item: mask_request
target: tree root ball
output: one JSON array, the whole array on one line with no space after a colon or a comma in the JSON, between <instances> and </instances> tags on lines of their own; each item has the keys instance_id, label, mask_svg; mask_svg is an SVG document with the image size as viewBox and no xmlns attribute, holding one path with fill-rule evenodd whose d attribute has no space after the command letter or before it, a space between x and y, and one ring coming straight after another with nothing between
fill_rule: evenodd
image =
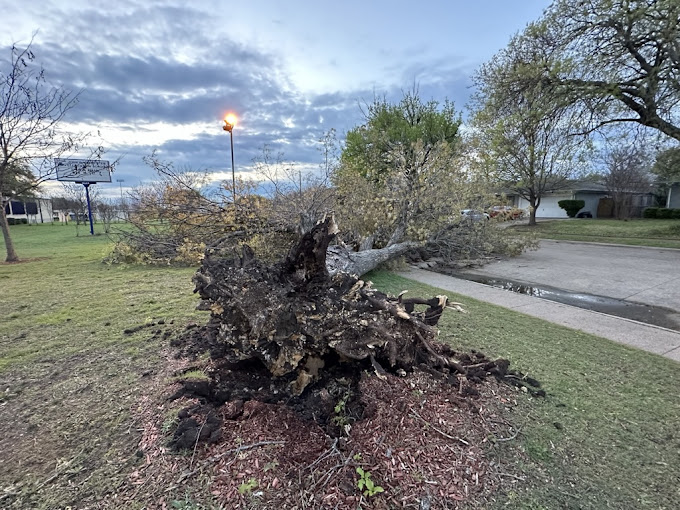
<instances>
[{"instance_id":1,"label":"tree root ball","mask_svg":"<svg viewBox=\"0 0 680 510\"><path fill-rule=\"evenodd\" d=\"M445 308L458 306L449 302L445 295L427 299L390 297L372 288L371 284L345 272L330 275L326 267L326 253L336 231L333 218L327 218L302 237L283 261L269 266L254 258L250 249L244 246L242 256L231 259L206 258L193 279L202 300L200 307L212 313L206 326L188 330L181 343L187 351L211 350L210 382L198 394L187 387L185 393L215 405L252 400L289 405L302 417L314 420L334 436L342 433L342 420L335 419L340 411L355 421L364 414L358 389L362 373L368 372L383 379L387 373L402 375L417 369L458 386L462 393L473 394L472 385L491 375L502 379L510 375L507 360L490 360L480 353L461 354L438 342L436 325ZM185 418L198 427L209 419L209 412L199 406L192 411L205 416L198 419L189 412ZM181 431L187 438L203 438L187 432L186 427Z\"/></svg>"}]
</instances>

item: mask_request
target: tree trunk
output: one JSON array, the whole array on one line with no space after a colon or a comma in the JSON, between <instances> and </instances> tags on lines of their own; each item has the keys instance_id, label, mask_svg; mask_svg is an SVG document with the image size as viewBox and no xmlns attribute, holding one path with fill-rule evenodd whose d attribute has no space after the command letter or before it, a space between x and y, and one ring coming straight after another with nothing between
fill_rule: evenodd
<instances>
[{"instance_id":1,"label":"tree trunk","mask_svg":"<svg viewBox=\"0 0 680 510\"><path fill-rule=\"evenodd\" d=\"M530 209L529 223L527 223L531 226L535 226L537 224L536 219L536 209L532 207Z\"/></svg>"},{"instance_id":2,"label":"tree trunk","mask_svg":"<svg viewBox=\"0 0 680 510\"><path fill-rule=\"evenodd\" d=\"M359 419L365 414L360 380L370 373L384 380L391 374L406 377L409 372L419 370L452 383L463 395L468 386L490 376L504 378L508 373L508 360L491 360L479 353L465 354L437 341L437 324L445 308L461 308L443 295L425 299L388 296L372 288L370 283L343 272L329 275L325 254L337 228L330 217L302 237L282 262L270 265L255 259L251 249L244 245L242 256L236 259L205 257L193 280L202 299L200 309L212 311L209 322L201 328L191 328L179 342L185 344L187 352L197 353L210 349L212 365L207 381L187 381L174 397L189 395L211 405L186 408L174 436L173 443L177 448L195 448L198 439L213 440L212 429L219 428L221 415L238 416L248 400L288 406L307 419L315 421L334 437L347 432L338 420L338 406ZM524 377L514 376L512 380L523 381ZM210 406L223 406L220 412Z\"/></svg>"},{"instance_id":3,"label":"tree trunk","mask_svg":"<svg viewBox=\"0 0 680 510\"><path fill-rule=\"evenodd\" d=\"M389 247L400 244L405 235L406 231L406 218L403 218L397 226L391 236L388 242L387 246Z\"/></svg>"},{"instance_id":4,"label":"tree trunk","mask_svg":"<svg viewBox=\"0 0 680 510\"><path fill-rule=\"evenodd\" d=\"M530 212L529 223L527 223L531 226L535 226L537 224L536 219L536 215L537 209L540 204L540 198L538 201L534 196L530 196L529 202L530 204Z\"/></svg>"},{"instance_id":5,"label":"tree trunk","mask_svg":"<svg viewBox=\"0 0 680 510\"><path fill-rule=\"evenodd\" d=\"M370 249L357 252L351 252L343 246L329 246L327 253L326 265L328 272L332 275L341 272L352 274L360 276L376 268L381 264L394 258L404 253L410 249L419 246L419 243L411 242L401 242L403 243L394 244L381 249Z\"/></svg>"},{"instance_id":6,"label":"tree trunk","mask_svg":"<svg viewBox=\"0 0 680 510\"><path fill-rule=\"evenodd\" d=\"M6 216L5 211L5 204L1 202L0 207L0 229L3 235L6 247L6 262L16 262L20 260L16 252L12 241Z\"/></svg>"}]
</instances>

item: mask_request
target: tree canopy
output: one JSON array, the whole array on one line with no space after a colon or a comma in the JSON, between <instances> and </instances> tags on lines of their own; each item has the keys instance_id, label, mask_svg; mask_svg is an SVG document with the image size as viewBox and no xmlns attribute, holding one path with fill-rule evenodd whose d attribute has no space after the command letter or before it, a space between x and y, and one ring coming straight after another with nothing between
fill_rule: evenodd
<instances>
[{"instance_id":1,"label":"tree canopy","mask_svg":"<svg viewBox=\"0 0 680 510\"><path fill-rule=\"evenodd\" d=\"M5 199L25 198L35 196L37 180L30 168L26 164L21 165L12 161L6 168L4 172L0 173L0 186L1 196Z\"/></svg>"},{"instance_id":2,"label":"tree canopy","mask_svg":"<svg viewBox=\"0 0 680 510\"><path fill-rule=\"evenodd\" d=\"M348 132L340 166L334 178L339 194L339 209L345 208L352 213L345 215L360 236L391 245L409 239L423 239L434 225L451 216L455 209L456 197L464 192L461 187L465 178L458 165L454 164L459 152L461 118L450 101L423 101L416 89L405 93L399 103L390 103L384 99L377 99L366 107L364 123Z\"/></svg>"},{"instance_id":3,"label":"tree canopy","mask_svg":"<svg viewBox=\"0 0 680 510\"><path fill-rule=\"evenodd\" d=\"M658 153L651 170L661 180L667 182L680 181L680 146L676 146L664 150Z\"/></svg>"},{"instance_id":4,"label":"tree canopy","mask_svg":"<svg viewBox=\"0 0 680 510\"><path fill-rule=\"evenodd\" d=\"M582 122L578 113L570 104L563 102L554 86L547 82L545 69L554 63L555 54L550 46L535 44L523 37L514 37L508 45L478 70L475 76L477 91L473 98L473 133L474 159L485 175L501 189L516 193L527 200L530 206L530 224L535 224L535 213L545 193L565 187L574 176L588 145L582 137L572 136L570 131Z\"/></svg>"},{"instance_id":5,"label":"tree canopy","mask_svg":"<svg viewBox=\"0 0 680 510\"><path fill-rule=\"evenodd\" d=\"M342 158L343 163L353 165L363 176L378 180L394 171L395 151L401 152L408 160L409 170L414 171L427 164L428 159L435 148L444 143L454 146L459 139L460 116L455 110L453 103L447 100L440 106L440 102L433 100L423 102L417 90L406 92L399 103L390 103L385 99L375 99L373 103L366 106L364 123L348 132ZM417 142L421 142L426 152L422 161L416 161L413 148Z\"/></svg>"},{"instance_id":6,"label":"tree canopy","mask_svg":"<svg viewBox=\"0 0 680 510\"><path fill-rule=\"evenodd\" d=\"M546 46L554 50L554 58L545 63L545 81L559 88L563 100L580 106L590 116L588 128L592 130L613 122L634 122L658 131L680 141L680 130L678 104L680 100L680 3L676 0L555 0L539 23L529 26L521 36L529 44Z\"/></svg>"}]
</instances>

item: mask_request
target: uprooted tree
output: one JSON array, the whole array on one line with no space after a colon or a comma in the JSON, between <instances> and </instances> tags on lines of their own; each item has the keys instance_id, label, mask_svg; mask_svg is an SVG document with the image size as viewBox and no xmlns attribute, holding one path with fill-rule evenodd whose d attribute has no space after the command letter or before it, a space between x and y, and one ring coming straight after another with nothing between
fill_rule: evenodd
<instances>
[{"instance_id":1,"label":"uprooted tree","mask_svg":"<svg viewBox=\"0 0 680 510\"><path fill-rule=\"evenodd\" d=\"M509 374L507 360L490 360L478 353L471 355L461 354L438 342L436 325L445 308L460 306L441 295L429 299L390 297L371 288L370 284L344 272L329 273L326 261L327 248L337 232L334 219L327 218L302 237L281 262L269 265L254 258L252 250L245 247L241 256L233 259L206 257L194 279L204 309L212 311L207 326L189 331L186 340L190 346L210 347L213 364L209 383L189 385L185 390L219 405L229 402L232 408L252 399L269 403L283 403L301 410L308 406L314 407L313 418L331 433L333 409L341 395L356 394L361 373L366 369L383 378L387 372L405 374L419 368L463 387L492 375L502 379ZM209 439L220 426L214 411L196 408L186 413L175 435L176 446L191 447L198 439ZM417 305L425 305L425 311L416 311ZM197 419L192 413L209 414ZM523 379L522 385L533 381Z\"/></svg>"},{"instance_id":2,"label":"uprooted tree","mask_svg":"<svg viewBox=\"0 0 680 510\"><path fill-rule=\"evenodd\" d=\"M486 208L495 200L484 183L468 174L462 161L458 129L460 120L451 103L423 102L414 90L395 105L380 99L367 106L365 123L349 132L341 158L333 130L321 139L322 164L316 173L302 170L265 147L255 162L255 175L269 192L254 193L258 181L237 180L236 201L229 180L210 195L199 171L178 169L152 155L146 160L158 173L161 181L136 191L131 204L130 219L135 229L124 231L111 260L175 263L197 263L205 251L225 254L247 243L258 256L274 260L285 254L298 237L308 231L325 214L334 213L342 230L329 248L329 259L335 269L361 275L383 263L410 251L417 257L434 258L448 262L461 258L478 258L493 252L515 252L523 250L527 241L489 224L465 222L459 211L468 208Z\"/></svg>"},{"instance_id":3,"label":"uprooted tree","mask_svg":"<svg viewBox=\"0 0 680 510\"><path fill-rule=\"evenodd\" d=\"M484 209L495 201L486 184L467 172L459 128L462 120L451 102L424 101L415 89L405 93L399 103L391 103L383 99L376 99L365 107L363 123L348 133L340 164L333 177L338 194L336 207L343 240L358 251L349 256L382 261L405 251L416 251L425 257L437 257L450 261L462 257L476 257L494 250L502 251L508 248L504 243L508 238L499 235L494 226L483 223L470 224L463 221L459 211L469 208Z\"/></svg>"}]
</instances>

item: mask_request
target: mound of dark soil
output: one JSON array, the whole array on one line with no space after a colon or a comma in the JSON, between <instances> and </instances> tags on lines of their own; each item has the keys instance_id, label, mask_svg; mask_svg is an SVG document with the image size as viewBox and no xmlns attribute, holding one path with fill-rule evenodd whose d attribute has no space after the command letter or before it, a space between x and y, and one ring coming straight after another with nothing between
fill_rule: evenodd
<instances>
[{"instance_id":1,"label":"mound of dark soil","mask_svg":"<svg viewBox=\"0 0 680 510\"><path fill-rule=\"evenodd\" d=\"M281 263L269 266L253 258L248 248L236 260L206 258L194 279L204 309L212 311L207 325L189 329L176 345L189 355L208 349L212 358L205 370L208 380L188 380L172 398L190 398L192 404L181 411L172 444L177 448L195 448L201 442L214 443L207 461L226 475L217 478L215 491L226 498L258 497L263 501L297 501L304 507L355 508L360 500L395 504L415 498L422 504L430 498L456 502L484 489L485 463L480 446L490 431L474 402L490 390L495 397L513 390L498 391L496 379L527 387L536 394L538 383L510 371L508 360L492 360L480 353L460 353L437 341L436 322L447 307L456 307L444 295L426 299L387 296L356 277L340 273L331 277L326 270L325 253L335 228L330 219L308 232ZM253 441L248 449L232 444L245 436ZM366 488L379 483L382 491Z\"/></svg>"}]
</instances>

